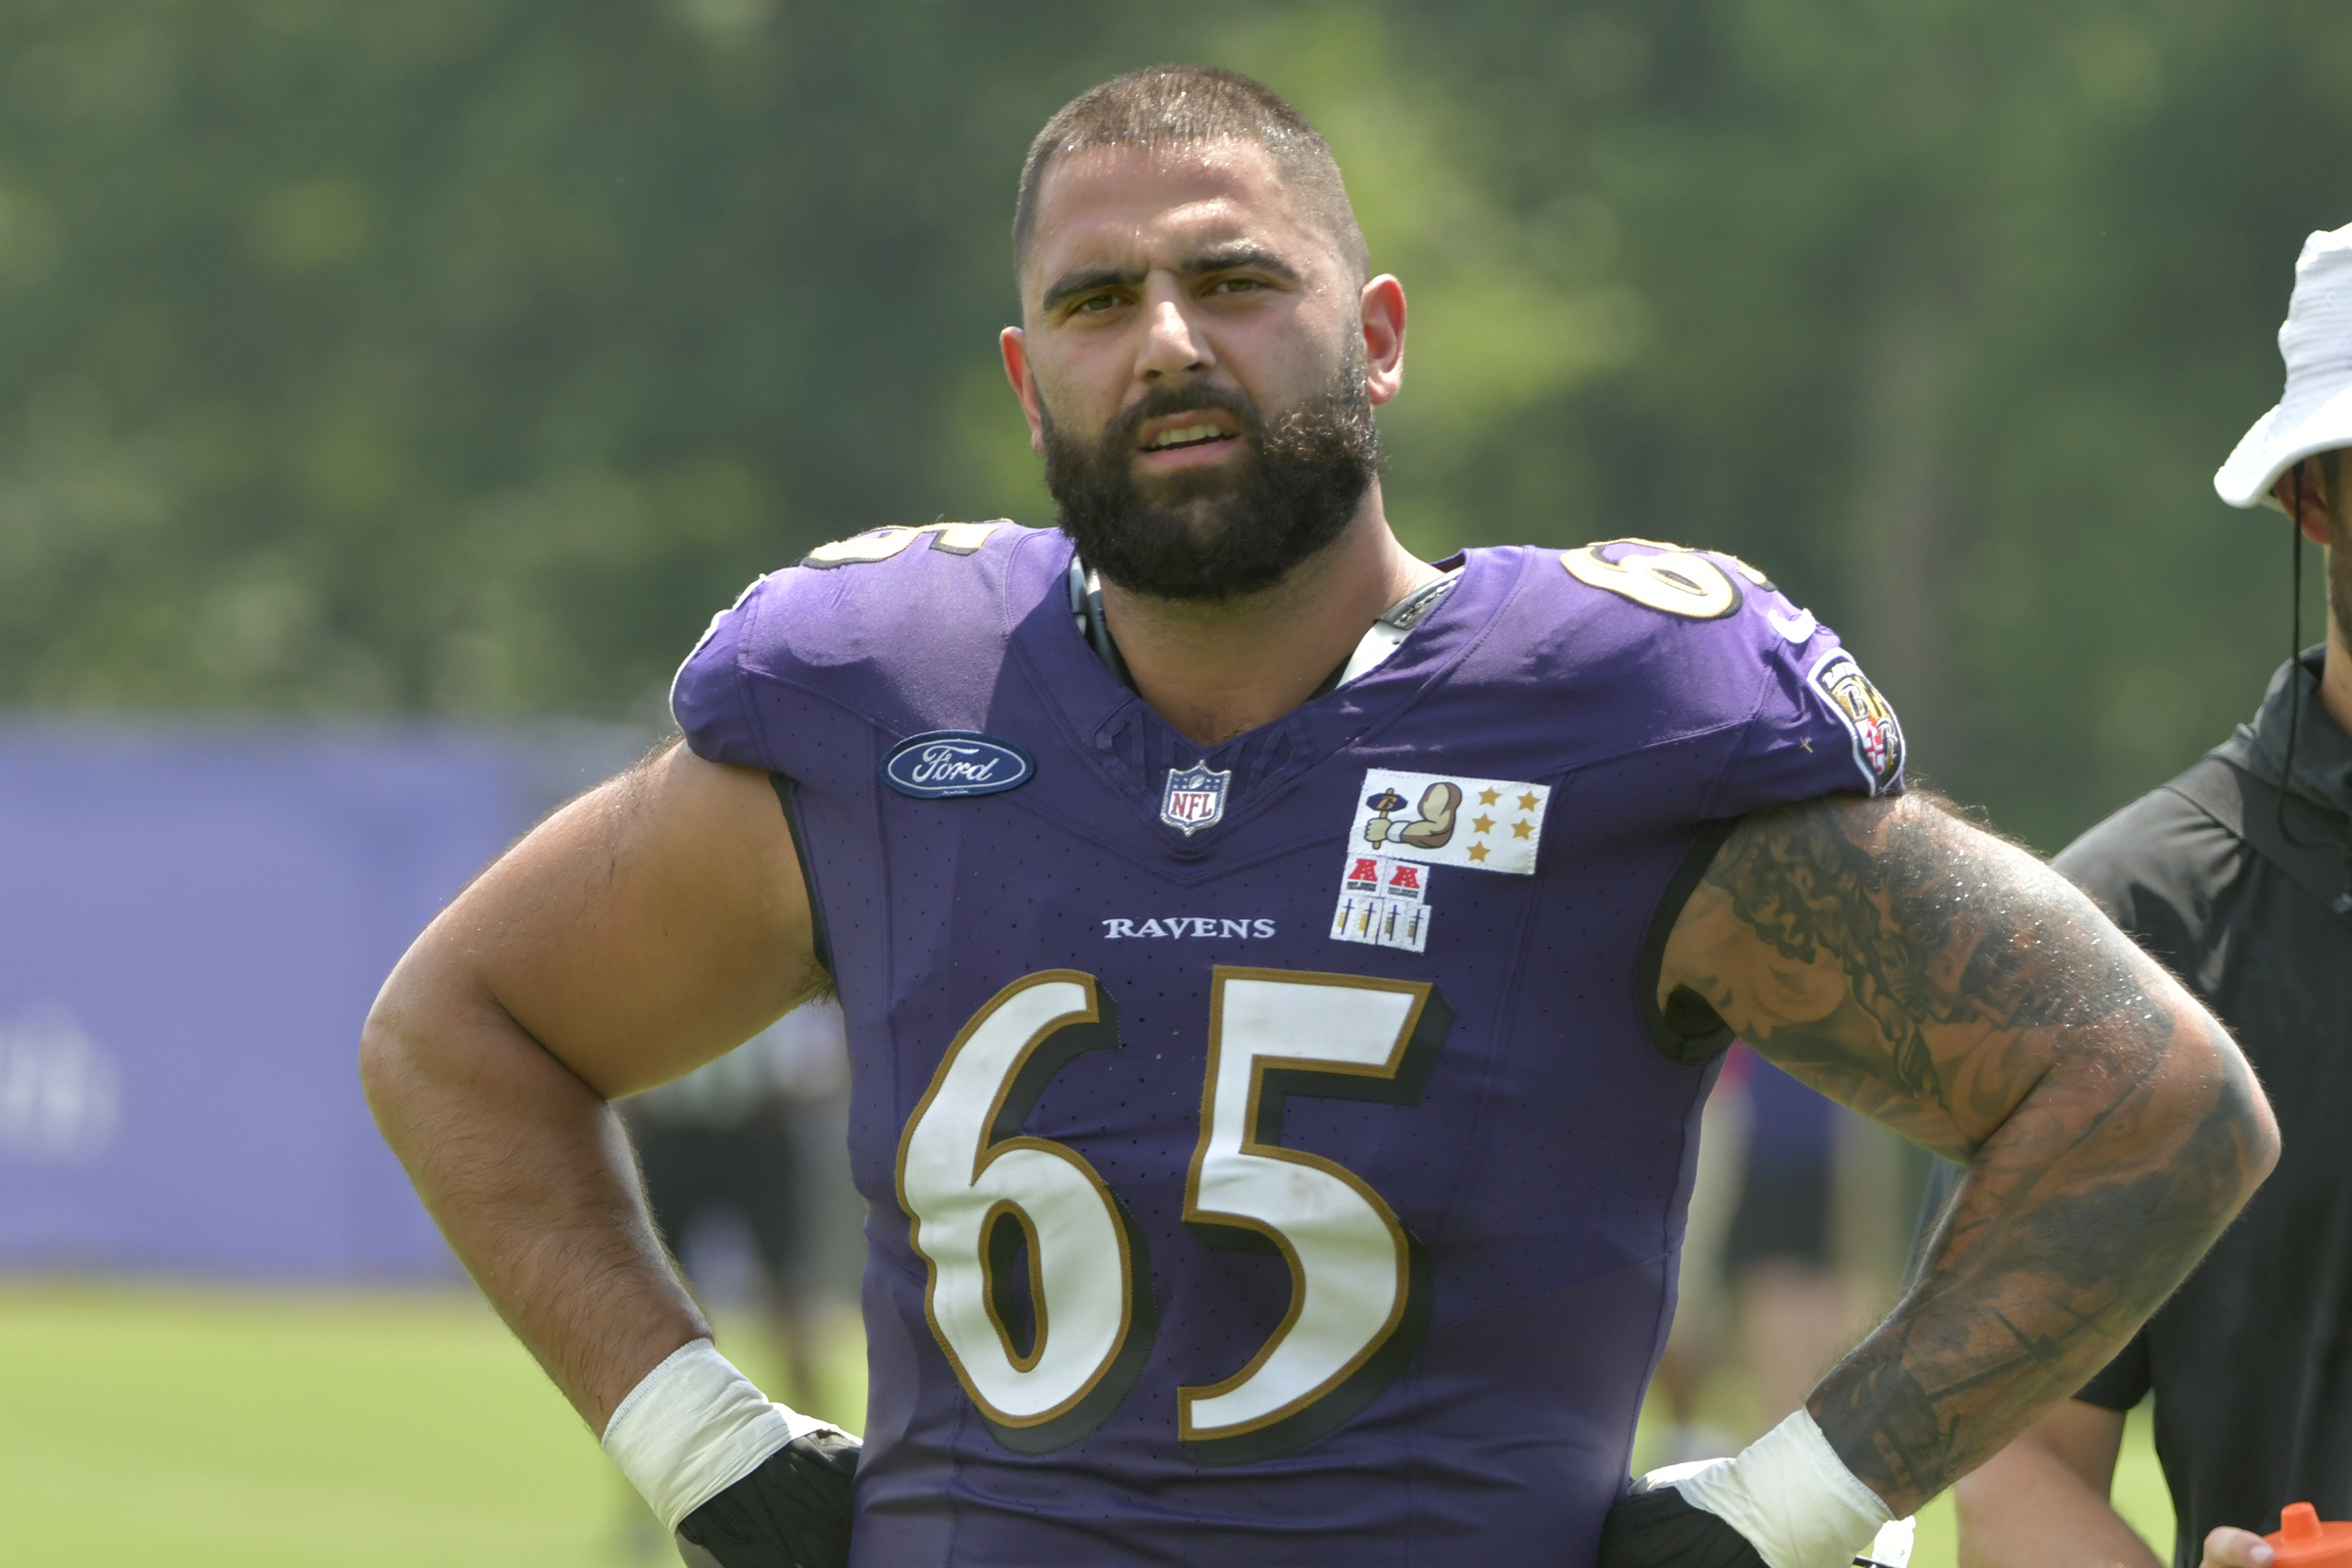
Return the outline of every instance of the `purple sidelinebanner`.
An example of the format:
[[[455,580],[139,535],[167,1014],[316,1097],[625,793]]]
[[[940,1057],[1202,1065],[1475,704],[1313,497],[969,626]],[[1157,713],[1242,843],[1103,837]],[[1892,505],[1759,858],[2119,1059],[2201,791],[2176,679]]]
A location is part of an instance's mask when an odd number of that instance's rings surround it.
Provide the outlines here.
[[[605,729],[241,728],[0,723],[0,1269],[163,1271],[327,1280],[447,1276],[456,1267],[370,1122],[355,1076],[358,1029],[376,988],[407,944],[476,871],[551,805],[628,760],[630,736]]]

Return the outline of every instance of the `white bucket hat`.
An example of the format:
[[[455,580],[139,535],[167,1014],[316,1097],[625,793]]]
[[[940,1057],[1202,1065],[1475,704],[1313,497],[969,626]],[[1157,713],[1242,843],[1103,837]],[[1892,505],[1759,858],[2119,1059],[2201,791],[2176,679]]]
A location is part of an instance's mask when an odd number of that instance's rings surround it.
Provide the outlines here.
[[[2274,483],[2290,466],[2315,453],[2352,445],[2352,224],[2340,229],[2309,234],[2298,259],[2288,313],[2278,336],[2286,370],[2285,388],[2278,404],[2257,420],[2214,476],[2215,490],[2225,502],[2239,509],[2276,501],[2269,495]]]

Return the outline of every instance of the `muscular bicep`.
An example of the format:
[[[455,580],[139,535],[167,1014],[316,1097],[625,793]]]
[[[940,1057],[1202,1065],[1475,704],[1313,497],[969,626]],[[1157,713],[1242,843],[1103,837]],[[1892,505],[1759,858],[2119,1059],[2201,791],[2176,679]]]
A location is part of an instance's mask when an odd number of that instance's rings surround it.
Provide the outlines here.
[[[806,890],[779,801],[764,773],[701,760],[681,745],[572,802],[521,841],[452,904],[419,940],[386,987],[390,999],[406,988],[422,1004],[497,1006],[600,1094],[616,1098],[672,1078],[735,1047],[820,986]]]
[[[1923,794],[1887,800],[1836,797],[1751,814],[1729,836],[1683,908],[1668,940],[1659,977],[1662,1006],[1683,987],[1701,998],[1754,1049],[1821,1091],[1931,1148],[1964,1161],[2020,1107],[2064,1049],[2081,1051],[2088,1029],[2119,1075],[2155,1061],[2172,1028],[2178,988],[2070,884],[2032,856],[1963,821]]]

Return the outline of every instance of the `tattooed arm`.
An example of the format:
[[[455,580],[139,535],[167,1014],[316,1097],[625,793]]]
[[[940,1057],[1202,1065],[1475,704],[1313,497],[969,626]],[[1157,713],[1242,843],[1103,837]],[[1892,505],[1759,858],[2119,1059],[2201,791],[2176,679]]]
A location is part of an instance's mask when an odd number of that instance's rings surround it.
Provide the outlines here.
[[[1840,796],[1750,815],[1732,833],[1681,913],[1666,948],[1658,998],[1669,1018],[1713,1010],[1761,1054],[1828,1096],[1970,1167],[1916,1277],[1890,1315],[1815,1388],[1807,1405],[1838,1457],[1899,1516],[1909,1512],[2002,1447],[2098,1369],[2174,1288],[2267,1173],[2277,1155],[2277,1131],[2252,1073],[2220,1024],[2056,872],[1917,793],[1886,802]]]

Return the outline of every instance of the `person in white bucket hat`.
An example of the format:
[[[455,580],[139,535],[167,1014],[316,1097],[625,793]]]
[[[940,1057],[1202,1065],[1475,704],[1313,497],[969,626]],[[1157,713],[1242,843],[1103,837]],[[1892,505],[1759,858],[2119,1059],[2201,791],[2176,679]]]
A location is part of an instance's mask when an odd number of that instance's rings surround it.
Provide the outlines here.
[[[2287,378],[2279,403],[2257,420],[2214,476],[2216,492],[2230,505],[2243,509],[2266,503],[2288,514],[2304,536],[2326,548],[2328,563],[2329,627],[2313,692],[2338,734],[2352,730],[2352,652],[2348,652],[2346,626],[2352,623],[2352,549],[2348,549],[2342,456],[2352,445],[2352,225],[2309,235],[2298,260],[2288,315],[2278,335]],[[2299,707],[2306,694],[2300,681],[2288,684],[2289,706]],[[2294,543],[2299,587],[2301,544]]]
[[[2257,1533],[2278,1530],[2282,1505],[2308,1499],[2326,1519],[2352,1519],[2352,1144],[2341,1133],[2342,1108],[2352,1098],[2352,226],[2308,237],[2279,343],[2287,377],[2278,404],[2255,422],[2214,478],[2221,499],[2239,509],[2271,504],[2292,518],[2298,607],[2303,537],[2326,547],[2329,612],[2325,644],[2301,650],[2277,671],[2257,715],[2193,768],[2091,829],[2055,861],[2232,1028],[2273,1099],[2283,1148],[2276,1171],[2199,1267],[2107,1368],[1957,1488],[1962,1562],[1978,1568],[2104,1564],[2153,1568],[2157,1558],[2108,1503],[2128,1409],[2148,1396],[2156,1399],[2158,1451],[2177,1514],[2175,1560],[2181,1568],[2267,1568],[2276,1554]]]

